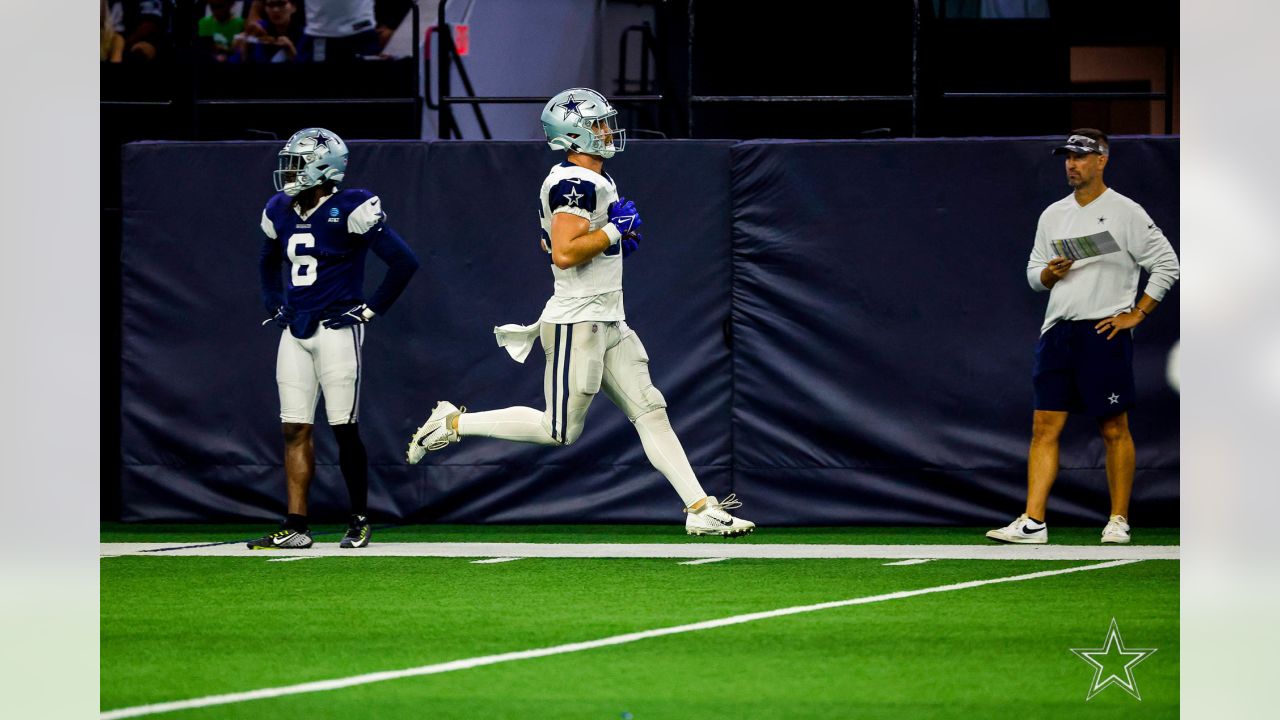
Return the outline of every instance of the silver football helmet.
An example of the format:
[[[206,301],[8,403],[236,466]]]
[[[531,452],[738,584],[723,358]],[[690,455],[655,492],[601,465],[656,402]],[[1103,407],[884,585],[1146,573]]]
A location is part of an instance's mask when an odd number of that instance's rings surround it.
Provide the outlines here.
[[[549,146],[554,150],[574,151],[609,158],[625,148],[625,130],[619,129],[617,123],[617,111],[602,94],[587,88],[571,88],[555,95],[547,104],[541,114],[541,122]]]
[[[339,183],[344,179],[348,156],[348,148],[342,139],[334,133],[322,128],[309,128],[298,131],[290,138],[278,155],[278,168],[273,175],[275,189],[292,197],[304,190],[329,181]]]

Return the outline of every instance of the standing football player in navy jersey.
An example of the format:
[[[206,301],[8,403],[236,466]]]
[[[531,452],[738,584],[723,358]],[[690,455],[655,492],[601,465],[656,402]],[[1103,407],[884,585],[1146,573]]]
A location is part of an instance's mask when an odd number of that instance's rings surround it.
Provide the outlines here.
[[[549,256],[555,288],[537,323],[527,326],[507,325],[495,329],[500,344],[522,363],[538,337],[545,351],[544,390],[546,410],[518,407],[469,414],[442,400],[413,437],[407,451],[408,463],[417,464],[428,451],[437,451],[465,437],[486,437],[546,445],[570,445],[580,436],[591,400],[602,391],[625,413],[638,432],[646,456],[681,496],[688,534],[741,536],[754,530],[755,524],[726,512],[741,505],[732,494],[721,501],[703,490],[668,419],[666,400],[651,380],[646,352],[637,334],[625,322],[622,281],[624,260],[639,247],[641,221],[635,203],[620,197],[613,179],[603,169],[605,159],[624,149],[624,132],[615,126],[617,112],[601,94],[582,87],[561,92],[547,103],[540,118],[550,148],[567,152],[567,159],[551,169],[538,194],[542,249]]]
[[[259,260],[264,303],[271,317],[262,323],[283,327],[278,349],[276,373],[284,435],[288,512],[280,530],[248,543],[250,549],[307,548],[313,545],[307,520],[307,494],[314,472],[313,420],[319,395],[324,394],[327,417],[338,443],[340,467],[350,495],[352,517],[340,547],[366,547],[372,534],[367,515],[367,454],[358,430],[359,391],[362,374],[361,351],[366,323],[389,309],[420,265],[412,251],[388,223],[379,198],[364,189],[339,189],[347,167],[348,149],[339,136],[323,128],[308,128],[295,133],[280,151],[274,181],[277,192],[266,204],[260,224],[266,236]],[[362,288],[366,255],[369,249],[389,266],[384,280],[366,303]],[[289,265],[287,289],[282,283],[281,264]]]

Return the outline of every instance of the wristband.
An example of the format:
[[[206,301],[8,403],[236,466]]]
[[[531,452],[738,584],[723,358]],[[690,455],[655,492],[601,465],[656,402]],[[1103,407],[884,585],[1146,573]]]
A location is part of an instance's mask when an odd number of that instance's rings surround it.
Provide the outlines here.
[[[614,246],[618,244],[622,236],[621,232],[614,223],[610,222],[602,227],[601,229],[608,237],[610,241],[610,246]]]

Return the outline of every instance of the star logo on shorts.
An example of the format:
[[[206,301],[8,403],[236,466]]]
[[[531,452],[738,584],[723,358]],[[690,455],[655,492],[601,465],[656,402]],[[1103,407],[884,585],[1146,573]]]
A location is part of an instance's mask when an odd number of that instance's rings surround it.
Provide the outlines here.
[[[571,188],[569,193],[565,195],[565,199],[569,204],[569,206],[578,207],[578,200],[585,195],[576,192],[577,189]]]
[[[1118,394],[1113,393],[1108,397],[1110,404],[1118,404],[1119,400]]]

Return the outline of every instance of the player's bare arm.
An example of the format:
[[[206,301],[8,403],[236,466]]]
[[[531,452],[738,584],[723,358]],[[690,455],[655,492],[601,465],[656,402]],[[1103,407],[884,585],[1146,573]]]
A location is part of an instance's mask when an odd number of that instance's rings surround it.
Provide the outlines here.
[[[586,218],[568,213],[557,213],[552,216],[551,228],[552,250],[552,259],[555,265],[562,270],[571,268],[589,261],[610,247],[612,242],[609,236],[603,228],[590,232],[590,222]]]

